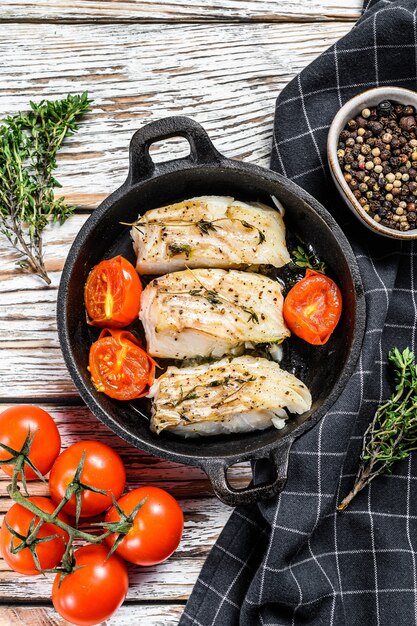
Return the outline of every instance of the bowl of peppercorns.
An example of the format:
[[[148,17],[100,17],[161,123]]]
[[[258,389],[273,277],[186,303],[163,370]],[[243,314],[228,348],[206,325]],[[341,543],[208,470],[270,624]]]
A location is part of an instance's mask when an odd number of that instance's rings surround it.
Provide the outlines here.
[[[330,127],[327,148],[330,171],[339,191],[351,210],[370,229],[385,236],[398,239],[417,239],[417,92],[395,87],[382,87],[368,90],[350,99],[337,113]]]

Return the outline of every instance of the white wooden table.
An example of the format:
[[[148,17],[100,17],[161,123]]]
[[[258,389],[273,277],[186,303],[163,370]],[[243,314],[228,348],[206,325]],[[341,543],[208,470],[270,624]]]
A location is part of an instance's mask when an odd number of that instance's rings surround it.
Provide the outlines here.
[[[76,233],[98,203],[124,180],[127,170],[128,145],[131,134],[144,123],[169,115],[184,114],[192,117],[205,126],[217,148],[228,156],[268,166],[275,97],[288,81],[315,57],[349,30],[359,14],[361,0],[180,0],[6,0],[0,0],[0,116],[26,108],[29,100],[63,97],[69,92],[88,90],[95,103],[76,136],[67,141],[60,155],[58,175],[68,201],[77,205],[76,214],[62,227],[49,228],[46,237],[46,265],[53,282],[49,289],[37,277],[25,275],[14,267],[15,257],[3,237],[0,244],[0,409],[22,402],[42,405],[56,418],[65,447],[78,439],[98,437],[118,450],[126,463],[129,487],[152,483],[163,486],[179,499],[185,514],[185,530],[180,548],[170,560],[158,567],[130,569],[130,588],[126,604],[108,624],[114,625],[147,626],[176,624],[206,556],[232,511],[213,497],[208,480],[201,471],[151,457],[127,445],[97,421],[80,400],[62,361],[56,330],[55,307],[61,268]],[[26,578],[15,575],[0,561],[0,626],[18,625],[65,624],[52,610],[50,599],[51,581],[44,577]],[[173,141],[156,146],[153,157],[166,159],[183,154],[184,144]],[[11,505],[6,495],[6,480],[0,476],[0,502],[2,514]],[[237,483],[247,482],[248,469],[235,467],[232,475]],[[41,494],[46,491],[40,483],[31,484],[31,493]]]

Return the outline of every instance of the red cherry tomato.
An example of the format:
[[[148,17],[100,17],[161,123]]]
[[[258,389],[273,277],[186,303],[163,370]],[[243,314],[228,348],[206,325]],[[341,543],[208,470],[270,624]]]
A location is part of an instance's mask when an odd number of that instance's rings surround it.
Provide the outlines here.
[[[42,475],[47,475],[58,455],[61,447],[61,439],[57,428],[51,416],[45,411],[40,408],[29,405],[18,405],[3,411],[0,415],[0,442],[17,451],[21,449],[29,433],[35,434],[32,443],[29,455],[30,460]],[[28,480],[38,479],[35,472],[26,465],[25,470],[25,475]],[[11,454],[0,447],[0,460],[6,460],[11,458]],[[7,475],[11,476],[13,472],[13,464],[0,466]]]
[[[89,367],[93,383],[97,390],[117,400],[131,400],[146,395],[154,380],[155,368],[155,363],[151,358],[140,346],[139,342],[131,332],[116,330],[104,329],[96,342],[91,345],[89,359]]]
[[[62,500],[68,486],[72,481],[83,454],[85,450],[84,466],[81,475],[80,482],[98,489],[107,491],[106,495],[86,490],[81,493],[81,517],[88,517],[97,515],[108,509],[112,503],[112,493],[117,501],[123,491],[126,478],[124,465],[119,455],[107,445],[96,441],[81,441],[72,445],[63,452],[54,463],[49,477],[49,487],[52,500],[57,504]],[[76,512],[76,499],[74,494],[62,509],[70,515],[75,516]]]
[[[55,609],[64,619],[79,626],[92,626],[103,622],[111,617],[122,604],[126,596],[128,588],[128,575],[126,565],[117,555],[113,554],[108,558],[108,548],[103,545],[87,545],[75,551],[74,556],[77,569],[60,581],[59,573],[55,578],[52,591],[52,601]]]
[[[128,325],[138,318],[142,288],[139,277],[134,267],[122,256],[118,256],[111,259],[102,261],[92,269],[87,279],[84,290],[84,297],[86,309],[92,325],[103,327],[120,328]]]
[[[289,292],[284,302],[283,313],[285,321],[292,332],[306,341],[314,345],[322,345],[326,343],[334,330],[340,318],[342,309],[342,299],[340,291],[335,282],[323,274],[307,269],[305,277],[297,283]]]
[[[128,516],[144,498],[149,497],[135,516],[132,528],[117,547],[116,552],[126,560],[138,565],[147,566],[158,564],[167,559],[178,547],[183,531],[183,513],[176,500],[164,490],[156,487],[142,487],[128,493],[118,500],[118,505]],[[112,507],[106,515],[105,522],[119,521],[120,517],[115,507]],[[114,534],[109,536],[106,540],[112,547],[118,535]]]
[[[0,552],[7,564],[15,571],[21,574],[30,576],[41,574],[37,568],[31,552],[28,546],[14,555],[11,551],[11,544],[16,549],[22,542],[10,532],[5,523],[22,536],[27,536],[31,522],[34,518],[36,526],[39,519],[36,515],[17,503],[8,510],[0,530]],[[64,530],[53,524],[44,522],[36,538],[42,539],[49,536],[58,535],[58,537],[36,545],[35,550],[42,569],[50,569],[56,567],[60,562],[64,553],[68,535]],[[39,508],[49,514],[53,513],[56,507],[52,501],[46,498],[34,496],[27,499]],[[69,523],[67,516],[60,511],[58,518],[62,521]]]

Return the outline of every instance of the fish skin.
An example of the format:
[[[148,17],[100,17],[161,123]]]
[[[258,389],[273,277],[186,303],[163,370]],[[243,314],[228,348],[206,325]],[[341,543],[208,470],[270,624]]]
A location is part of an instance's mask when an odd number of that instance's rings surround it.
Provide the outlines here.
[[[188,269],[157,278],[150,282],[142,293],[139,317],[145,329],[148,353],[154,357],[180,359],[198,357],[220,357],[240,349],[246,342],[261,343],[279,343],[291,334],[282,316],[283,298],[279,283],[262,275],[234,270],[210,269]],[[213,294],[218,303],[213,304],[207,293]]]
[[[264,429],[273,425],[282,429],[288,416],[286,412],[301,414],[311,408],[312,400],[310,392],[304,383],[292,374],[281,369],[277,363],[264,358],[248,356],[234,357],[228,357],[216,362],[182,368],[171,366],[157,379],[151,388],[148,397],[154,398],[151,422],[151,431],[158,433],[167,430],[181,436],[191,437],[251,431],[257,429]]]
[[[201,196],[163,207],[150,210],[138,218],[145,226],[138,225],[132,227],[131,234],[137,259],[136,268],[139,273],[145,275],[158,275],[181,270],[187,267],[198,268],[210,267],[229,268],[243,268],[255,265],[271,265],[278,268],[290,262],[290,256],[286,247],[285,236],[285,227],[282,216],[278,210],[259,203],[245,203],[226,196]],[[183,224],[202,221],[213,222],[214,228],[203,232],[197,224]],[[259,230],[265,239],[261,243]],[[253,228],[245,227],[242,222],[253,226]],[[177,252],[183,247],[184,251]]]

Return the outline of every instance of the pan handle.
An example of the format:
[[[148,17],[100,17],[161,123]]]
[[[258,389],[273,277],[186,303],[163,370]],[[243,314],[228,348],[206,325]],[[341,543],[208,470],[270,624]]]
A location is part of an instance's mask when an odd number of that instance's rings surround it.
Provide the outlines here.
[[[217,151],[203,127],[192,119],[182,116],[171,116],[148,124],[136,131],[130,142],[129,155],[130,164],[127,184],[132,185],[160,174],[188,167],[197,164],[219,163],[224,157]],[[149,149],[152,143],[176,136],[184,137],[190,145],[190,154],[185,157],[162,163],[155,163],[150,156]]]
[[[211,482],[214,491],[218,498],[225,503],[231,506],[246,505],[254,503],[259,500],[265,500],[277,495],[283,490],[287,479],[288,458],[293,439],[284,440],[279,447],[271,451],[268,459],[272,465],[273,475],[274,476],[272,482],[265,484],[254,485],[253,483],[243,489],[238,490],[231,487],[227,479],[227,469],[232,465],[223,459],[210,459],[206,461],[203,467]],[[234,460],[232,464],[239,462],[239,460]]]

